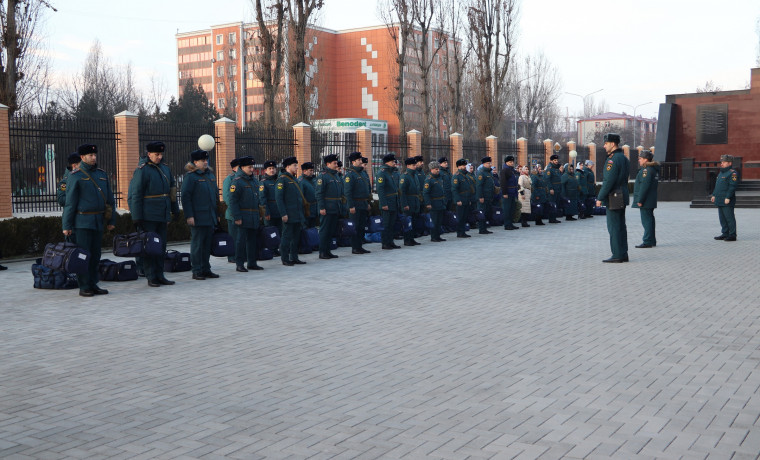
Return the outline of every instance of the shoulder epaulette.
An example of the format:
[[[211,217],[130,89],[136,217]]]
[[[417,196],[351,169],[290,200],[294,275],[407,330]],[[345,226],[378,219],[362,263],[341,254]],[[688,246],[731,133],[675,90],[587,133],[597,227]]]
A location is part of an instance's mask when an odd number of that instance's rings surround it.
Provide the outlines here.
[[[143,162],[139,164],[137,168],[140,169],[142,169],[147,163],[145,162]]]

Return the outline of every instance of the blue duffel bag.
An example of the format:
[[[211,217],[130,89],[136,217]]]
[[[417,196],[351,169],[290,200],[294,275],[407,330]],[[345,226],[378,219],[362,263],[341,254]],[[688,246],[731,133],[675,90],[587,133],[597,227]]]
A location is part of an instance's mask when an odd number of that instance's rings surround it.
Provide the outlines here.
[[[212,237],[212,244],[210,254],[216,257],[229,257],[235,255],[235,249],[233,237],[229,233],[222,231],[216,231]]]
[[[78,287],[77,278],[75,274],[66,272],[62,270],[56,270],[48,267],[42,264],[42,259],[38,258],[31,268],[34,279],[33,287],[37,289],[73,289]]]
[[[262,246],[266,248],[273,249],[279,247],[281,238],[279,229],[274,226],[264,226],[260,228],[259,240]]]
[[[91,256],[89,252],[69,241],[55,243],[46,244],[40,264],[55,270],[62,270],[68,273],[83,273],[87,271]]]
[[[365,229],[368,233],[373,233],[382,232],[384,228],[383,225],[381,216],[372,216],[368,218],[368,223]]]

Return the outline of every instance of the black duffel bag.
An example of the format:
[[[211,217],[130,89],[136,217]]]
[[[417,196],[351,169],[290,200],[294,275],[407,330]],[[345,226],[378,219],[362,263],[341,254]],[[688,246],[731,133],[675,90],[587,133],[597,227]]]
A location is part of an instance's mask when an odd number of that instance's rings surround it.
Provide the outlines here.
[[[158,256],[162,254],[162,243],[159,235],[154,232],[132,232],[134,233],[116,235],[113,240],[113,255],[120,257],[125,257]]]
[[[212,237],[212,242],[210,254],[216,257],[229,257],[235,255],[235,247],[233,238],[230,234],[219,229],[217,229]]]
[[[262,246],[270,249],[274,249],[279,247],[281,239],[280,231],[277,227],[273,226],[264,226],[260,227],[259,234],[259,240]]]
[[[56,270],[42,265],[42,259],[38,258],[31,268],[34,279],[33,287],[37,289],[73,289],[78,287],[77,278],[75,274],[66,272],[62,270]]]
[[[132,281],[138,279],[136,264],[133,260],[118,262],[108,259],[102,259],[99,263],[99,276],[102,281]]]
[[[55,270],[62,270],[69,273],[83,273],[87,271],[89,262],[91,257],[90,253],[69,241],[55,243],[50,243],[45,246],[41,264]]]
[[[167,250],[164,261],[164,272],[182,272],[191,270],[190,253],[182,253],[175,250]]]

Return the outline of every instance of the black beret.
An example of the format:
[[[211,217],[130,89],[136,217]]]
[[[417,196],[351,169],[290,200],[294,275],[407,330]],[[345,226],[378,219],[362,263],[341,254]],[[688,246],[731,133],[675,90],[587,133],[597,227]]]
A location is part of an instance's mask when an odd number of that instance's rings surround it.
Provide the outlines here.
[[[324,155],[323,160],[324,164],[327,164],[333,162],[338,161],[338,156],[334,154],[329,154],[325,156]]]
[[[395,154],[391,153],[390,154],[386,154],[382,159],[383,163],[386,163],[392,161],[396,161],[396,159]]]
[[[550,161],[554,160],[558,160],[559,159],[558,155],[554,154],[550,156]]]
[[[81,156],[81,155],[92,154],[97,154],[97,146],[93,144],[83,144],[78,147],[77,153]]]
[[[608,133],[604,135],[603,142],[611,142],[617,144],[619,144],[621,140],[620,135],[615,133]]]
[[[448,161],[447,157],[442,157],[438,159],[438,162],[441,163],[448,162]]]
[[[230,167],[233,168],[237,166],[240,166],[240,161],[242,158],[240,159],[236,158],[230,161]]]
[[[276,162],[272,160],[267,160],[266,162],[265,160],[264,166],[263,164],[264,169],[271,167],[277,167],[277,162]]]
[[[349,161],[353,162],[361,158],[362,158],[362,154],[359,152],[352,152],[349,156]]]
[[[67,164],[70,165],[74,164],[79,163],[81,162],[81,158],[79,154],[77,153],[72,153],[68,156],[67,160]]]
[[[514,162],[515,160],[514,156],[510,155],[507,155],[505,159],[505,163],[507,163],[511,161]]]
[[[421,155],[417,155],[419,156],[415,156],[414,159],[417,162],[424,162],[424,157]]]
[[[481,159],[481,163],[483,163],[492,162],[492,158],[490,156],[486,156]]]
[[[417,163],[416,157],[413,157],[405,159],[405,165],[413,165]]]
[[[207,160],[209,158],[209,154],[208,152],[204,150],[198,149],[199,150],[195,150],[190,154],[191,158],[191,161]]]
[[[296,164],[298,163],[297,159],[295,156],[291,156],[284,159],[283,159],[282,163],[283,167],[288,167],[289,165]]]
[[[312,170],[316,168],[312,162],[306,162],[301,165],[301,170]]]
[[[165,145],[163,142],[159,141],[155,141],[148,143],[146,146],[146,151],[149,153],[163,153],[165,150]]]
[[[250,166],[254,165],[254,161],[253,157],[249,156],[241,157],[238,161],[238,165],[242,167],[243,166]]]
[[[468,162],[466,159],[460,159],[458,160],[457,160],[456,164],[457,168],[459,166],[466,166]]]
[[[363,164],[367,164],[369,160],[367,159],[369,158],[363,157],[362,158],[362,162]]]

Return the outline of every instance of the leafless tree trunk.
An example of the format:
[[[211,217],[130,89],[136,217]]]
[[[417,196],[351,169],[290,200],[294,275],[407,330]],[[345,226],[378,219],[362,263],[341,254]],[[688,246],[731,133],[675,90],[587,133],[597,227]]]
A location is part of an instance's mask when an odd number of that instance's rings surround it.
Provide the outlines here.
[[[503,116],[502,106],[504,103],[507,90],[507,78],[514,53],[518,12],[518,0],[469,0],[468,9],[469,37],[475,57],[475,71],[477,82],[475,98],[477,110],[478,132],[481,137],[492,134],[499,125]]]
[[[288,0],[289,21],[295,46],[291,70],[295,86],[295,105],[294,112],[295,116],[290,120],[293,122],[302,122],[307,123],[309,120],[309,107],[306,94],[307,90],[307,77],[305,49],[305,41],[307,29],[312,13],[322,8],[323,4],[323,0]]]
[[[384,0],[378,4],[378,11],[395,45],[396,56],[395,63],[397,66],[397,75],[395,80],[396,104],[396,112],[399,122],[399,135],[404,136],[406,132],[405,103],[405,69],[407,61],[408,42],[412,33],[412,12],[408,0]]]
[[[264,98],[263,111],[263,121],[265,126],[271,127],[277,124],[277,112],[275,108],[275,102],[281,80],[284,53],[283,46],[286,6],[284,0],[270,0],[263,6],[261,0],[254,0],[258,27],[258,37],[254,37],[248,48],[252,46],[259,48],[260,53],[256,56],[254,64],[254,73],[258,79],[262,81]],[[272,29],[267,23],[272,23]]]
[[[436,11],[436,5],[440,4],[438,0],[411,0],[412,18],[414,30],[412,34],[416,46],[414,47],[417,71],[419,69],[422,89],[420,94],[423,112],[422,129],[423,138],[429,138],[432,132],[439,131],[433,127],[433,105],[431,101],[431,70],[435,62],[435,58],[445,43],[445,36],[441,33],[442,25],[440,16]],[[433,46],[430,48],[430,40],[433,40]],[[419,35],[419,42],[415,39]]]
[[[462,117],[463,111],[462,94],[464,71],[470,56],[471,48],[462,43],[462,12],[458,0],[447,0],[446,7],[440,9],[443,28],[448,31],[449,36],[446,45],[446,51],[443,55],[443,69],[446,76],[445,84],[448,95],[446,106],[445,116],[451,133],[459,133],[463,130]]]
[[[535,140],[536,134],[540,125],[547,126],[545,117],[552,115],[552,111],[557,112],[556,105],[561,93],[561,81],[557,69],[550,64],[542,52],[533,57],[529,56],[525,57],[521,71],[516,73],[518,81],[523,80],[514,88],[517,92],[517,112],[519,117],[525,124],[526,129],[525,138],[531,140]]]

